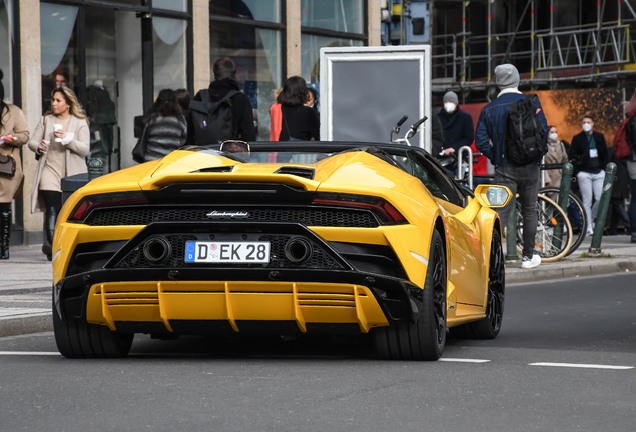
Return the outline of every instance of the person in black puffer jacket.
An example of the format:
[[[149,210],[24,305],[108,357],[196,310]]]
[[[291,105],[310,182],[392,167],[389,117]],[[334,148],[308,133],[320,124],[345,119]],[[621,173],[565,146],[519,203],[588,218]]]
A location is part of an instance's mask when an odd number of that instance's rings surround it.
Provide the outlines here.
[[[186,121],[182,114],[182,111],[177,101],[175,91],[170,89],[162,89],[153,105],[144,117],[144,123],[147,129],[147,139],[144,157],[144,162],[162,158],[186,143]]]

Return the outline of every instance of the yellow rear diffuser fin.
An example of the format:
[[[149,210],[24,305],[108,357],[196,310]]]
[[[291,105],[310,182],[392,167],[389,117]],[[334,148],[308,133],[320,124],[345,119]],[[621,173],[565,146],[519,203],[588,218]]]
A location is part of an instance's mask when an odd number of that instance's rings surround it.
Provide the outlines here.
[[[298,290],[297,283],[293,283],[293,292],[294,312],[296,321],[298,326],[303,333],[307,333],[306,325],[302,311],[299,304],[298,295]]]
[[[230,298],[230,287],[228,282],[225,282],[225,293],[226,305],[226,309],[228,320],[235,332],[239,332],[239,330],[234,319],[234,315],[233,313],[232,306]]]
[[[159,312],[161,320],[168,331],[173,332],[168,319],[166,311],[166,305],[163,290],[162,282],[157,282],[157,295],[159,306]]]
[[[360,294],[365,294],[363,289],[357,286],[354,286],[354,296],[355,300],[356,312],[359,323],[360,328],[363,333],[369,333],[370,327],[368,321],[364,312],[364,308],[362,307],[360,298]]]
[[[105,288],[104,284],[100,284],[100,288],[102,308],[102,315],[107,325],[111,331],[116,331],[116,327],[110,311],[109,307],[107,303]]]

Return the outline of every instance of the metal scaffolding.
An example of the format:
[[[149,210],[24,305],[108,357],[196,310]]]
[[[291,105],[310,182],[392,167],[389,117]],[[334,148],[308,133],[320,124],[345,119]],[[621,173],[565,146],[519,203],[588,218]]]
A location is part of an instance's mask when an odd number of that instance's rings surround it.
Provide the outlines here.
[[[528,65],[521,71],[523,82],[532,86],[547,84],[551,89],[560,82],[595,82],[600,85],[603,80],[622,78],[633,74],[636,79],[636,70],[626,66],[632,63],[636,53],[634,42],[630,36],[631,26],[636,24],[636,13],[627,0],[613,0],[597,1],[596,23],[555,28],[554,0],[550,1],[549,28],[536,29],[536,0],[528,0],[513,32],[493,33],[493,0],[486,0],[487,25],[485,34],[475,35],[467,30],[467,8],[470,1],[462,1],[462,33],[433,35],[433,67],[436,74],[434,82],[446,87],[451,86],[462,88],[492,85],[492,72],[495,65],[506,62]],[[607,2],[617,1],[617,20],[602,22]],[[628,12],[628,19],[623,19],[621,11],[624,6]],[[486,73],[474,74],[473,69],[484,70],[484,64]],[[520,30],[525,23],[526,30]],[[514,46],[524,46],[521,50]]]

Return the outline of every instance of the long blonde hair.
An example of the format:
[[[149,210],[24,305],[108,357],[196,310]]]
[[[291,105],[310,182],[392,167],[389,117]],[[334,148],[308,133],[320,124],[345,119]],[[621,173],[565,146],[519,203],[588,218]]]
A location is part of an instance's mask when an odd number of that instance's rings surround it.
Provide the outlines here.
[[[63,86],[54,89],[51,94],[52,98],[57,92],[61,92],[66,102],[70,107],[69,109],[69,113],[80,119],[87,119],[87,115],[82,108],[74,92],[70,88]]]

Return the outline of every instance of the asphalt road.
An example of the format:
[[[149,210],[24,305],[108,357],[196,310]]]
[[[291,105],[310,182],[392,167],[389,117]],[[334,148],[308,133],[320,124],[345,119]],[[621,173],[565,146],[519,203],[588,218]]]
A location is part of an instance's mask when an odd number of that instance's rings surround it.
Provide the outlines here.
[[[365,340],[301,340],[286,342],[278,339],[229,341],[220,339],[184,338],[174,341],[158,341],[136,335],[131,356],[120,360],[66,360],[57,354],[52,333],[0,338],[0,431],[125,431],[129,430],[190,431],[492,431],[634,431],[636,416],[636,273],[508,286],[503,330],[495,341],[467,341],[450,338],[442,361],[432,363],[376,361],[372,348]]]

